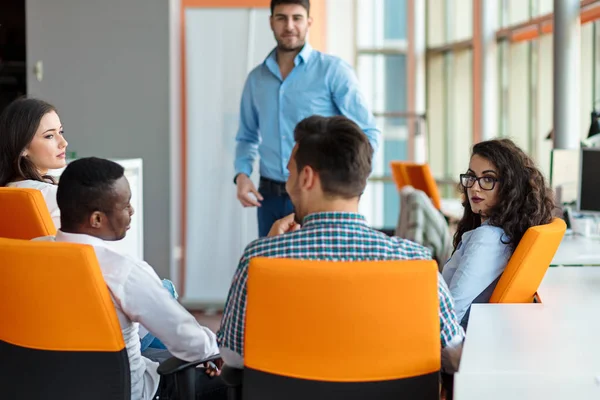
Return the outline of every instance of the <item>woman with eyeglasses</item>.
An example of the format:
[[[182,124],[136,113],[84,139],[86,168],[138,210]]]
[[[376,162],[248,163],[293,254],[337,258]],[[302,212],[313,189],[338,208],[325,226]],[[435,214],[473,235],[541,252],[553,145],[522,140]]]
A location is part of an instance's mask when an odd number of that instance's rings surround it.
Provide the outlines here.
[[[442,274],[455,301],[455,308],[457,315],[463,326],[467,327],[470,308],[472,303],[487,303],[514,250],[529,227],[545,224],[551,222],[554,203],[552,193],[546,184],[544,177],[531,158],[509,139],[495,139],[474,144],[468,170],[459,176],[463,200],[464,214],[458,225],[454,238],[454,252],[444,268]]]

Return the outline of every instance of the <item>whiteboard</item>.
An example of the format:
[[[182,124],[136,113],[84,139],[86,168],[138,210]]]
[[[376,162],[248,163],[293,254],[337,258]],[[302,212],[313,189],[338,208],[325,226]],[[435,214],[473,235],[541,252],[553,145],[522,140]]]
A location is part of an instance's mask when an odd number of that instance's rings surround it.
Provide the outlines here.
[[[258,236],[256,208],[244,209],[236,199],[236,188],[233,182],[234,173],[235,137],[237,132],[241,94],[247,76],[251,69],[263,61],[276,44],[269,26],[269,9],[240,9],[188,8],[185,13],[186,41],[187,141],[187,174],[186,178],[187,191],[185,264],[186,271],[184,303],[205,304],[221,304],[225,301],[237,263],[246,245]],[[257,166],[254,167],[253,181],[258,184]]]

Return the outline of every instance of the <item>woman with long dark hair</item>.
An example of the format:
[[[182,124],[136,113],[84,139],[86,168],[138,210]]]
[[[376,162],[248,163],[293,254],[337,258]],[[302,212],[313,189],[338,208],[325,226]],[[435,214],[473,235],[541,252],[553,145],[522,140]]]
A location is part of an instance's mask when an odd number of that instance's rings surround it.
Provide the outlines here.
[[[0,116],[0,186],[6,186],[39,189],[42,193],[57,229],[60,225],[60,213],[56,201],[56,195],[57,187],[53,178],[47,174],[49,170],[61,168],[66,165],[66,149],[68,144],[63,135],[64,131],[59,117],[54,106],[41,100],[29,98],[22,98],[14,101],[6,107]]]
[[[531,158],[509,139],[496,139],[477,143],[473,148],[468,170],[460,176],[461,190],[464,196],[463,202],[464,214],[458,225],[454,238],[454,253],[441,272],[455,301],[457,315],[463,326],[467,325],[471,303],[487,303],[513,252],[528,228],[551,222],[554,203],[552,192],[548,187],[543,176]]]

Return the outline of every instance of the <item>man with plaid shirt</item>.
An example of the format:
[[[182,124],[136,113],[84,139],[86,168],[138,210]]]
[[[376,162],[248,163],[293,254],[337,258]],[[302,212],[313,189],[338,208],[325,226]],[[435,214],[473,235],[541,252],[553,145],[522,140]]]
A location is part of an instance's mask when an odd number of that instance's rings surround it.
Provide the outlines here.
[[[241,258],[231,286],[217,338],[223,360],[230,367],[243,369],[243,351],[247,282],[249,261],[254,257],[290,258],[312,260],[358,261],[375,260],[398,260],[431,259],[431,250],[412,242],[395,237],[389,237],[369,227],[362,215],[358,214],[358,203],[371,170],[373,151],[367,137],[354,122],[342,116],[330,117],[313,116],[299,122],[294,133],[296,143],[288,164],[289,176],[286,187],[295,209],[295,213],[278,221],[274,224],[268,237],[257,239],[248,245]],[[464,337],[464,332],[454,312],[454,305],[444,280],[439,276],[438,283],[440,334],[442,349],[442,366],[445,371],[451,373],[457,370]],[[406,321],[406,328],[410,329],[411,321]]]

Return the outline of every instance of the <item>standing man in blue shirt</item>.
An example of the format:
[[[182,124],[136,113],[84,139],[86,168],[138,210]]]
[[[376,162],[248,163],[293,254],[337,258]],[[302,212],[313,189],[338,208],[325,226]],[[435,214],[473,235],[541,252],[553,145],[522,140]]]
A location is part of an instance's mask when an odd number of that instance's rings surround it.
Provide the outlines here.
[[[266,236],[274,222],[293,212],[293,207],[285,188],[288,173],[286,168],[294,145],[294,129],[297,123],[312,115],[332,116],[343,115],[357,123],[367,136],[375,152],[377,150],[380,131],[376,128],[374,118],[359,88],[358,80],[351,67],[341,59],[315,51],[305,39],[312,22],[309,0],[271,0],[270,24],[278,46],[249,74],[242,94],[239,129],[236,137],[235,182],[237,186],[237,198],[244,207],[258,207],[259,237]],[[260,156],[260,182],[258,191],[250,178],[256,156]]]

